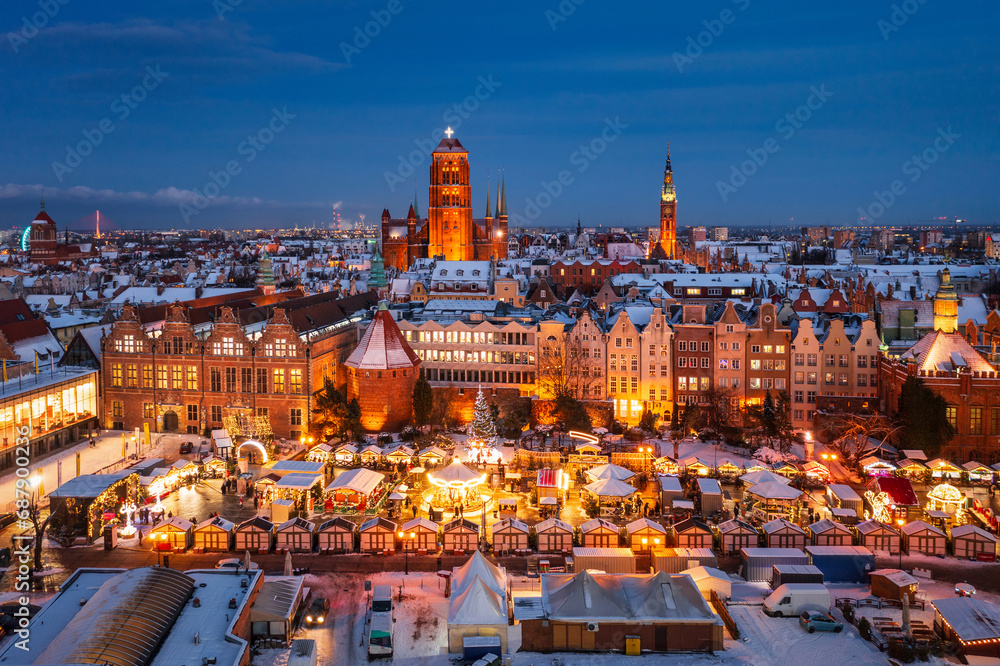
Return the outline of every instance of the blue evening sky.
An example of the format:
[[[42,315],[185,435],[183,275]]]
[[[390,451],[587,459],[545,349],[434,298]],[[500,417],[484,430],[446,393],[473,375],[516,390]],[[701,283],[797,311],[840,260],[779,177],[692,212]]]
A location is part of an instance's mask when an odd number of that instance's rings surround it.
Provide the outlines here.
[[[0,24],[0,229],[22,226],[37,213],[40,189],[45,188],[48,211],[62,228],[98,210],[124,228],[329,226],[335,207],[344,222],[378,218],[383,208],[403,217],[416,189],[420,211],[426,214],[428,159],[421,148],[449,124],[470,152],[475,217],[484,215],[487,179],[495,189],[498,171],[504,169],[512,228],[516,220],[544,226],[591,225],[655,226],[667,143],[671,143],[680,225],[856,224],[861,208],[897,225],[950,215],[985,224],[998,222],[998,124],[1000,120],[1000,9],[995,2],[926,0],[819,3],[720,0],[692,3],[581,1],[422,3],[409,0],[317,2],[252,0],[180,0],[164,3],[7,0]]]

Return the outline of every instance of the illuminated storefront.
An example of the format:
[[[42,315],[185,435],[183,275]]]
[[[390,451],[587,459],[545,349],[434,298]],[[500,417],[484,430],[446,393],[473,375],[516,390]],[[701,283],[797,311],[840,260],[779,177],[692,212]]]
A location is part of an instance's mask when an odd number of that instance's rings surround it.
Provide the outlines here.
[[[26,429],[30,434],[33,455],[43,454],[86,437],[88,426],[98,415],[97,370],[58,369],[54,374],[47,371],[10,380],[3,384],[3,393],[0,397],[0,434],[4,440],[0,454],[0,469],[10,467],[14,464],[15,445],[20,432]]]

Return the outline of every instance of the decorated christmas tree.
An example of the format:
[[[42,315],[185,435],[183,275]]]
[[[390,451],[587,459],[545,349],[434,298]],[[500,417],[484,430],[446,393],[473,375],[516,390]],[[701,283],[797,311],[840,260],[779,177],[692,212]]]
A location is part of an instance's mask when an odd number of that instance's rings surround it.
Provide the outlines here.
[[[476,442],[478,446],[486,449],[495,448],[498,441],[496,427],[487,401],[480,386],[475,404],[473,418],[469,430],[470,439]]]

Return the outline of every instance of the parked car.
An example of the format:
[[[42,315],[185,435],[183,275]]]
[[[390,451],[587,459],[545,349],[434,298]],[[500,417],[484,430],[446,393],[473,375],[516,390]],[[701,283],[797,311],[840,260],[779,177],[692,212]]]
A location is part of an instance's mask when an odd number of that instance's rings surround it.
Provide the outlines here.
[[[840,633],[843,628],[842,623],[831,615],[820,611],[812,610],[802,611],[799,617],[799,624],[803,627],[811,634],[817,631],[830,631],[836,633]]]
[[[305,622],[307,626],[316,626],[324,623],[326,615],[329,610],[330,604],[329,600],[325,598],[315,598],[312,602],[305,616]]]
[[[193,452],[193,442],[185,442],[180,445],[180,454],[189,454]]]
[[[239,558],[227,558],[219,561],[216,566],[217,569],[244,569],[244,561]],[[251,561],[250,566],[250,570],[259,570],[259,565]]]
[[[4,513],[0,515],[0,529],[2,529],[17,522],[18,518],[15,513]]]

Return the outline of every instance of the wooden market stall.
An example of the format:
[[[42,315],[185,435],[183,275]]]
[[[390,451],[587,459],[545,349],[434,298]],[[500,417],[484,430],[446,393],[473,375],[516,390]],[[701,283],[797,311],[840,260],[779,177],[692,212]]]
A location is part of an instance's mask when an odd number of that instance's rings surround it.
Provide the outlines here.
[[[904,524],[901,528],[902,535],[902,546],[907,553],[915,552],[930,555],[946,555],[946,536],[940,529],[920,520]]]
[[[720,545],[722,552],[728,554],[739,553],[742,548],[754,548],[759,546],[760,534],[753,526],[746,522],[738,519],[733,519],[720,524],[718,528],[720,539]]]
[[[997,537],[977,526],[968,524],[951,528],[952,545],[955,557],[971,559],[978,559],[984,561],[995,561],[997,549]]]
[[[898,554],[900,547],[900,533],[891,526],[873,520],[869,520],[858,524],[855,528],[858,536],[858,544],[872,551],[885,551],[891,554]]]
[[[823,519],[813,523],[807,527],[807,531],[813,545],[822,546],[844,546],[853,545],[853,535],[849,528],[836,521],[828,519]]]
[[[629,536],[629,545],[634,552],[648,551],[652,548],[659,548],[667,544],[667,529],[662,525],[648,518],[640,518],[625,526]]]
[[[915,600],[919,582],[907,572],[897,569],[879,569],[869,573],[872,594],[873,596],[885,599],[903,600],[904,593],[910,601]]]
[[[459,517],[452,520],[442,526],[443,551],[459,554],[477,550],[481,526],[465,518]]]
[[[281,550],[288,550],[294,552],[312,552],[316,524],[297,516],[286,521],[276,528],[276,549]]]
[[[423,554],[434,553],[438,551],[438,541],[439,525],[426,518],[418,517],[403,524],[398,530],[404,534],[402,541],[402,549],[406,552]]]
[[[149,533],[147,539],[153,544],[165,541],[170,544],[171,549],[175,552],[187,550],[191,546],[194,524],[178,515],[156,524]]]
[[[320,554],[337,554],[353,552],[354,548],[356,524],[341,515],[321,523],[317,529],[317,539]]]
[[[226,552],[232,549],[233,536],[236,525],[220,516],[216,516],[198,524],[193,530],[194,540],[194,548],[196,552]]]
[[[391,554],[395,552],[396,544],[397,523],[381,517],[373,517],[362,524],[359,529],[360,537],[360,552],[365,553],[378,553]]]
[[[619,529],[615,524],[607,520],[599,518],[595,518],[587,521],[580,526],[582,534],[582,543],[583,547],[598,547],[603,548],[619,546]]]
[[[705,523],[695,518],[689,518],[673,526],[673,534],[674,546],[678,548],[713,548],[714,533],[711,528]]]
[[[344,443],[337,447],[333,454],[334,464],[344,467],[353,466],[358,455],[358,449],[354,444]]]
[[[779,518],[764,524],[762,528],[764,533],[766,543],[768,548],[792,548],[804,550],[806,545],[806,533],[801,527],[784,519]]]
[[[513,519],[504,519],[491,526],[494,552],[499,555],[519,552],[528,550],[529,536],[529,527],[523,522]]]
[[[553,553],[570,552],[573,546],[573,528],[567,522],[554,518],[550,518],[537,524],[535,528],[538,539],[538,553]]]
[[[326,496],[332,500],[332,512],[363,512],[378,504],[385,494],[383,483],[385,479],[385,475],[370,469],[358,468],[344,472],[335,478],[325,489]]]
[[[261,554],[265,554],[269,552],[273,544],[274,524],[266,519],[258,516],[245,521],[236,527],[234,545],[236,550],[240,552],[248,550]]]

